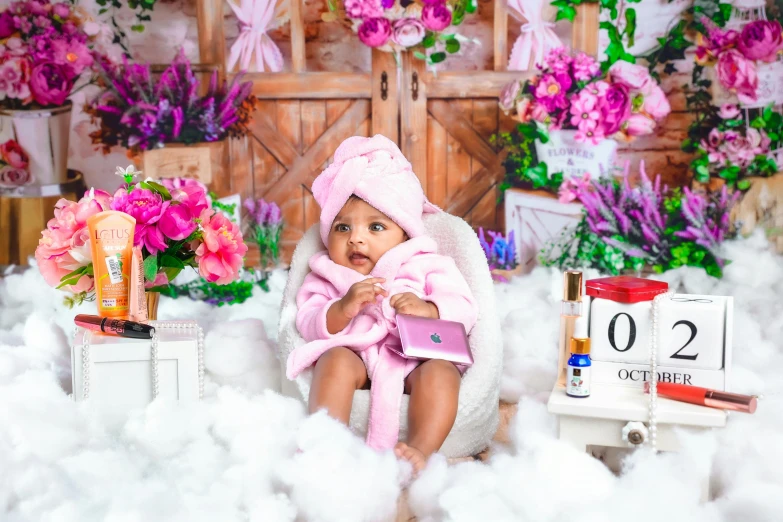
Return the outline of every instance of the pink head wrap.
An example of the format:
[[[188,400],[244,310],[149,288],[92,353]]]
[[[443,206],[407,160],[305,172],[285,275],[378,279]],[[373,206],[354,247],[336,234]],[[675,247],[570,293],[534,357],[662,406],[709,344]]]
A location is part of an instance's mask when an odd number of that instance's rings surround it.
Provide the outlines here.
[[[371,138],[354,136],[345,140],[336,150],[333,163],[313,181],[312,192],[321,209],[320,232],[324,245],[328,244],[328,235],[335,218],[351,195],[356,195],[386,215],[397,224],[412,238],[425,235],[422,217],[423,213],[433,213],[441,211],[426,199],[421,185],[410,164],[394,142],[379,134]]]

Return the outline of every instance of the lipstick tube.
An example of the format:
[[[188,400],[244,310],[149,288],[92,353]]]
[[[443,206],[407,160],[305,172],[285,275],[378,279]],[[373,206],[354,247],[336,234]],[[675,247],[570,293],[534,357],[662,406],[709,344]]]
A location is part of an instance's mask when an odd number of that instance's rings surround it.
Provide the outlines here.
[[[757,397],[692,386],[681,384],[659,382],[657,384],[657,392],[660,396],[683,402],[720,409],[743,412],[752,414],[756,411],[757,403]],[[645,393],[649,393],[649,382],[644,382]]]
[[[75,317],[75,322],[77,326],[94,331],[128,338],[143,339],[151,339],[155,331],[154,327],[148,325],[126,320],[100,317],[91,315],[80,314]]]

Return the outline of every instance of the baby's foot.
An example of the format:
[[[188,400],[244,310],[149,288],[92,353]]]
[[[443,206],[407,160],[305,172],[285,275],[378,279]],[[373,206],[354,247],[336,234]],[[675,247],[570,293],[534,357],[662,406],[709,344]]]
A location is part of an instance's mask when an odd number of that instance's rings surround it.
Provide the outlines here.
[[[412,465],[414,478],[426,466],[426,459],[423,453],[419,450],[400,441],[394,448],[395,455],[399,458],[405,459]]]

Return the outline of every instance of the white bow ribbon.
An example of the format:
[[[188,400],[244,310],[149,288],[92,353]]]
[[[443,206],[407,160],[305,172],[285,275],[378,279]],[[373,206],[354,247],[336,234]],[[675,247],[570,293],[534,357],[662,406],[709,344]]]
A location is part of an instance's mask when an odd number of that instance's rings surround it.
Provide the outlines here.
[[[236,42],[232,45],[227,67],[230,72],[239,61],[241,70],[249,71],[251,60],[255,53],[255,72],[278,72],[282,70],[283,64],[283,58],[280,50],[267,34],[274,19],[276,8],[277,0],[241,0],[241,6],[237,6],[233,1],[228,0],[229,5],[236,15],[239,23],[240,32]]]
[[[531,66],[531,57],[535,56],[533,64],[542,64],[546,53],[550,50],[564,45],[553,30],[555,24],[542,20],[543,0],[509,0],[508,5],[512,10],[512,16],[521,15],[528,22],[521,26],[521,33],[515,42],[509,59],[508,70],[528,70]]]

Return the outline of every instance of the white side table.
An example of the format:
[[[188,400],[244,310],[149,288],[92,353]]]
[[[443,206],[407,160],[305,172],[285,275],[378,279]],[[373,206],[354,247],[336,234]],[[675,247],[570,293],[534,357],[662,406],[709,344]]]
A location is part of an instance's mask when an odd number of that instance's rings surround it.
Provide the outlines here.
[[[586,451],[588,445],[626,448],[633,445],[623,438],[623,430],[629,422],[640,422],[647,426],[649,419],[649,396],[643,393],[641,389],[607,385],[594,385],[590,396],[586,398],[573,398],[566,395],[564,387],[555,386],[548,401],[548,411],[558,415],[559,439],[566,441],[582,451]],[[662,451],[678,451],[680,447],[675,430],[680,429],[699,431],[725,426],[727,415],[726,411],[671,400],[659,396],[657,411],[657,448]],[[702,500],[707,500],[709,495],[709,476],[702,482]],[[637,439],[641,445],[644,440]]]

